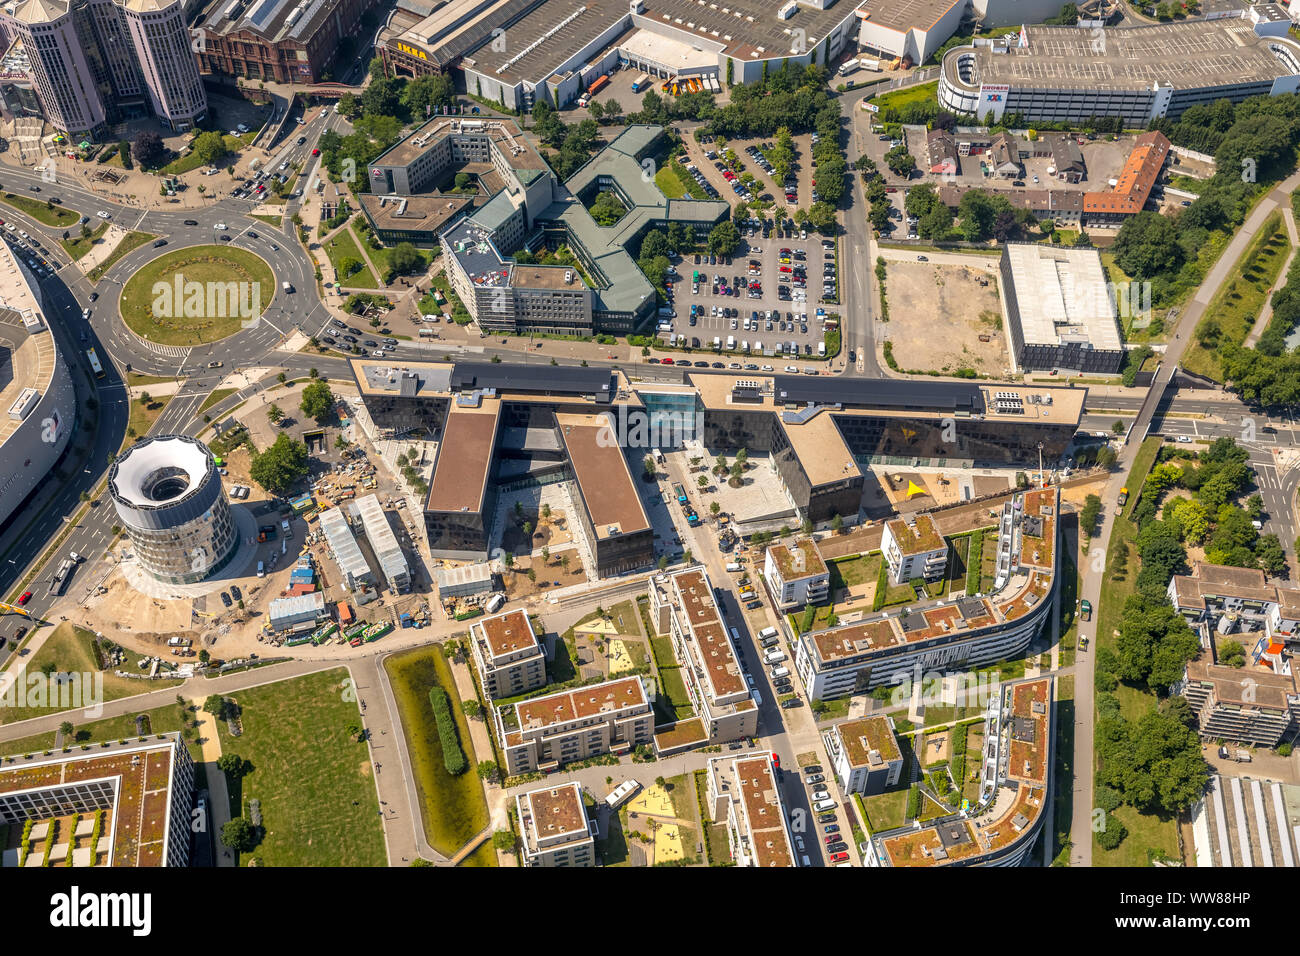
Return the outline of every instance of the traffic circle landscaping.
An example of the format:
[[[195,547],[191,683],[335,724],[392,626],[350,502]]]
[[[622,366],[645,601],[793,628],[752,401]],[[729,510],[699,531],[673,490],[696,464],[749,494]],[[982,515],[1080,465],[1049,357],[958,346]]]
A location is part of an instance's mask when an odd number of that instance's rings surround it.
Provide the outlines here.
[[[175,250],[144,265],[125,283],[120,301],[120,314],[132,333],[160,345],[195,346],[225,338],[256,321],[269,305],[276,292],[275,276],[269,264],[256,254],[241,249],[211,244]]]

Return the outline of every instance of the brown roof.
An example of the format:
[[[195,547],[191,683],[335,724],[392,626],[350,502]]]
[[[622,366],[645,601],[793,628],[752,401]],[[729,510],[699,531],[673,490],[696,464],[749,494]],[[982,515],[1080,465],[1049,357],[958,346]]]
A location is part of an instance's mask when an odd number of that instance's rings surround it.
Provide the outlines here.
[[[516,704],[518,726],[525,730],[557,725],[577,720],[648,704],[642,684],[638,677],[629,677],[565,691],[544,697],[530,699]]]
[[[711,586],[702,569],[695,568],[677,573],[673,578],[681,605],[689,621],[699,660],[706,669],[707,683],[715,698],[747,691],[747,687],[724,623],[716,606]]]
[[[886,762],[901,759],[901,752],[887,717],[879,715],[858,720],[848,721],[836,725],[836,729],[851,767],[871,767],[870,753],[875,752]]]
[[[1190,575],[1175,575],[1172,579],[1177,606],[1185,608],[1206,608],[1205,597],[1218,598],[1230,597],[1244,600],[1266,602],[1279,602],[1279,590],[1268,585],[1265,574],[1261,570],[1217,565],[1197,562]]]
[[[647,529],[650,525],[622,451],[614,438],[615,434],[604,416],[573,413],[558,413],[556,417],[581,493],[597,537],[604,538],[613,533],[628,534]]]
[[[902,554],[907,556],[932,552],[944,548],[944,540],[931,516],[925,513],[918,513],[913,516],[911,521],[901,518],[888,521],[888,527]]]
[[[768,551],[777,566],[783,580],[788,582],[827,573],[827,568],[815,541],[808,537],[802,537],[792,542],[790,546],[780,543],[769,546]],[[796,568],[794,550],[801,552],[803,564],[801,568]]]
[[[474,626],[480,629],[493,656],[501,656],[527,648],[538,647],[538,642],[526,613],[521,608],[495,616],[485,618]]]
[[[1264,667],[1237,668],[1214,663],[1209,650],[1205,649],[1187,667],[1188,682],[1213,684],[1214,700],[1218,703],[1283,712],[1289,709],[1288,696],[1295,696],[1297,692],[1294,676],[1287,674],[1281,674]]]
[[[541,789],[522,794],[522,801],[531,812],[531,827],[536,838],[541,839],[573,833],[589,834],[587,817],[579,784],[575,782],[558,787]]]
[[[1166,161],[1170,147],[1170,141],[1159,131],[1150,131],[1139,136],[1117,179],[1117,184],[1113,190],[1086,193],[1084,211],[1090,213],[1135,214],[1142,210]]]
[[[500,399],[484,398],[478,408],[461,406],[454,403],[450,406],[439,447],[433,478],[426,507],[432,511],[457,512],[477,512],[481,510],[493,456],[500,406]]]
[[[788,842],[783,812],[771,765],[771,753],[736,760],[734,766],[749,825],[752,848],[758,867],[788,867],[794,865],[793,855]]]

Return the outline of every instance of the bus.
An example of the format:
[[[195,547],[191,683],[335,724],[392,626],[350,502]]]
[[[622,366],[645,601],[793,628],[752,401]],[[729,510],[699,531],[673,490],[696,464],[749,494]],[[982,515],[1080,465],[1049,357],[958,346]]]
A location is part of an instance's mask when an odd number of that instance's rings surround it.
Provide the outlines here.
[[[92,347],[86,351],[86,355],[90,364],[91,369],[97,378],[103,378],[105,374],[104,370],[97,356],[95,349]]]
[[[610,810],[616,810],[625,802],[633,797],[641,788],[639,781],[629,780],[621,784],[606,796],[605,800]]]

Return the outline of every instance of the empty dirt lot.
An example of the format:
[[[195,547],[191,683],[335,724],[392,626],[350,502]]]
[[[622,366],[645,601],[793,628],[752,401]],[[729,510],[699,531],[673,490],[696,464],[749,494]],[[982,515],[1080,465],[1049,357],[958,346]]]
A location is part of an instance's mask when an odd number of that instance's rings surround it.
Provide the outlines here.
[[[1009,365],[997,288],[996,275],[970,266],[940,265],[931,263],[890,261],[887,267],[886,291],[890,307],[889,335],[895,360],[901,370],[936,371],[952,374],[965,367],[982,374],[1003,375]]]

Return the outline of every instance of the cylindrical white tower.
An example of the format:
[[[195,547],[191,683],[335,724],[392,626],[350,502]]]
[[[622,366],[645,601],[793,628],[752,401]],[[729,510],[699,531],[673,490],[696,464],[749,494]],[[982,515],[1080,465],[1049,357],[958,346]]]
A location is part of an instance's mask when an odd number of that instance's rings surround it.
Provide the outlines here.
[[[140,564],[158,580],[179,585],[201,581],[223,568],[237,551],[238,531],[212,455],[205,445],[189,436],[173,435],[146,439],[136,444],[114,463],[109,473],[109,490],[121,521],[132,541]]]

